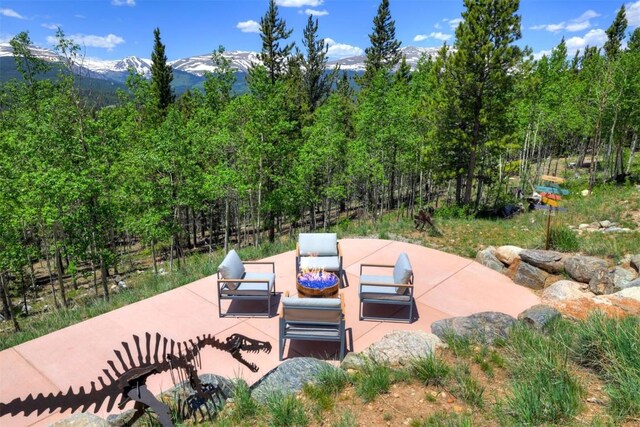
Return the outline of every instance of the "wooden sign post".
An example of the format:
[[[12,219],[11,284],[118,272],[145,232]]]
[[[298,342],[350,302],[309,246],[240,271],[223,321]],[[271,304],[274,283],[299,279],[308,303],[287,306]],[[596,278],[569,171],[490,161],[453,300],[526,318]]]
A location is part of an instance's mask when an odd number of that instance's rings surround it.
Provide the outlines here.
[[[559,205],[563,195],[568,195],[569,191],[560,187],[559,184],[563,184],[565,181],[563,178],[546,175],[542,175],[541,178],[543,185],[535,186],[536,190],[540,192],[542,204],[540,207],[536,206],[536,209],[543,209],[548,211],[548,216],[546,234],[546,240],[545,249],[549,251],[550,241],[550,236],[551,218],[552,212],[566,211],[566,208],[561,208]]]

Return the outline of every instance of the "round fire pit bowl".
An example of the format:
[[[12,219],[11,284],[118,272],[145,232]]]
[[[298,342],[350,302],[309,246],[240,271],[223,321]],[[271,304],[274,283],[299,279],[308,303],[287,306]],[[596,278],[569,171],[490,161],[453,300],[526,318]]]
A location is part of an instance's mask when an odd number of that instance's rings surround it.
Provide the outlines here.
[[[339,289],[339,280],[336,274],[329,272],[309,272],[299,274],[296,279],[296,284],[298,295],[299,297],[308,298],[336,297]]]

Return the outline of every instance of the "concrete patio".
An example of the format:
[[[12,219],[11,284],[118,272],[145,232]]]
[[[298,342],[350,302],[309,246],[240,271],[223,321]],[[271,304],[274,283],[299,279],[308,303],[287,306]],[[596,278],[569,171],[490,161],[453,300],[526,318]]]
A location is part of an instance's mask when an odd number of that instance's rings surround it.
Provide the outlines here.
[[[241,377],[251,384],[278,365],[278,329],[277,304],[284,290],[296,295],[295,276],[295,253],[291,251],[265,259],[275,262],[277,297],[271,309],[274,316],[270,318],[217,317],[216,276],[211,276],[159,295],[94,318],[4,351],[0,352],[0,401],[5,404],[18,397],[23,398],[29,395],[56,393],[71,386],[75,392],[81,387],[88,389],[108,367],[107,360],[116,360],[113,351],[121,348],[123,340],[132,343],[132,336],[158,333],[176,341],[184,341],[210,333],[223,340],[232,333],[239,333],[251,338],[271,342],[273,349],[270,354],[247,354],[246,359],[258,365],[260,370],[254,374],[223,351],[204,348],[200,373],[212,373],[233,378]],[[471,260],[412,244],[378,239],[342,239],[340,242],[348,286],[340,291],[346,299],[347,351],[360,351],[392,330],[430,330],[431,323],[444,318],[468,315],[485,311],[497,311],[516,316],[525,309],[540,302],[538,297],[526,288],[514,284],[510,279]],[[393,264],[401,251],[408,254],[414,269],[417,320],[410,324],[358,320],[358,285],[359,267],[362,262]],[[334,360],[337,345],[320,342],[295,343],[285,349],[285,357],[313,356]],[[72,413],[50,413],[0,417],[0,425],[4,427],[14,426],[47,425]],[[170,373],[151,376],[147,384],[155,395],[173,386]],[[234,302],[230,312],[246,309],[245,303]],[[394,306],[379,306],[389,314],[393,314]],[[98,414],[105,417],[104,404]],[[230,305],[224,302],[224,312]]]

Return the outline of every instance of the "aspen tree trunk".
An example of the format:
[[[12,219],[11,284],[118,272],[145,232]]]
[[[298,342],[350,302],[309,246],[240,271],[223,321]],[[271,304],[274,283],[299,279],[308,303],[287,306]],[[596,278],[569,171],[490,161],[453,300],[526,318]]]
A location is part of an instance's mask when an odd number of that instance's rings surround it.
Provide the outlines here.
[[[225,223],[224,244],[224,253],[226,254],[228,253],[229,239],[230,224],[229,221],[229,200],[227,196],[225,199]]]
[[[20,332],[21,330],[16,316],[13,311],[13,307],[9,295],[8,289],[5,282],[4,275],[3,271],[0,275],[0,284],[2,292],[4,296],[4,303],[9,316],[12,320],[15,332]]]
[[[632,143],[629,157],[626,168],[625,173],[628,174],[630,173],[631,166],[633,162],[633,157],[634,157],[637,140],[638,135],[634,133],[634,137]]]
[[[156,241],[154,236],[151,240],[151,248],[153,264],[154,275],[158,275],[157,258],[156,248],[155,243]]]

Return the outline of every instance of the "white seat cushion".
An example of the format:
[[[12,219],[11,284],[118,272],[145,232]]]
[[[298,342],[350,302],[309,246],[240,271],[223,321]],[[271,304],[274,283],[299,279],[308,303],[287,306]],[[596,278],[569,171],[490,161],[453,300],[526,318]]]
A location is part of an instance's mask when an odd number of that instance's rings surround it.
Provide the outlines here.
[[[403,294],[398,294],[395,287],[382,286],[368,285],[361,285],[360,295],[360,299],[375,299],[393,301],[406,302],[411,301],[411,296]],[[408,290],[406,287],[404,291]]]
[[[338,272],[340,268],[340,260],[338,256],[300,256],[300,270],[321,270],[334,272]]]
[[[275,275],[271,273],[259,273],[247,272],[242,279],[264,280],[268,280],[268,283],[264,282],[240,282],[237,286],[231,287],[227,282],[221,289],[221,294],[226,295],[254,295],[267,294],[273,291],[275,280]]]
[[[329,256],[338,254],[337,247],[337,233],[300,233],[298,240],[298,245],[300,256]]]
[[[393,276],[381,275],[362,275],[360,278],[360,284],[394,284]],[[395,292],[395,288],[390,288],[393,289]]]

